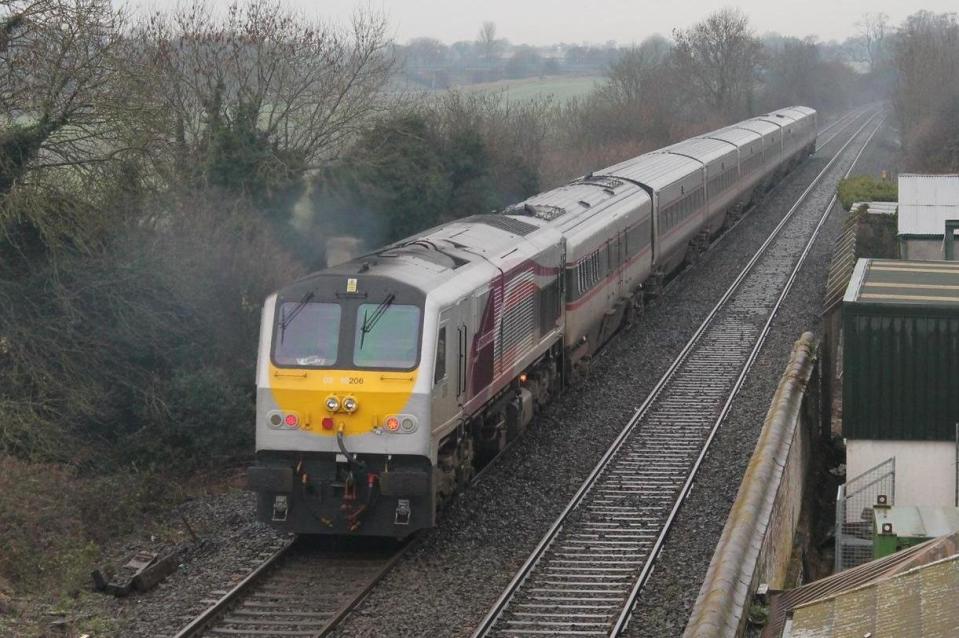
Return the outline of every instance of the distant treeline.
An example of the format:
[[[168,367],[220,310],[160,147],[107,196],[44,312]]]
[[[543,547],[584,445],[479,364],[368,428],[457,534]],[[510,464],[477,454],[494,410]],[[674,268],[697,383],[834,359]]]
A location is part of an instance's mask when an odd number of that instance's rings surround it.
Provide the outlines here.
[[[408,88],[443,89],[464,85],[502,80],[557,75],[605,75],[610,66],[636,45],[609,41],[602,43],[560,43],[537,46],[513,43],[501,36],[498,24],[486,22],[479,26],[476,39],[448,43],[429,37],[417,37],[406,42],[393,44],[393,53],[399,62],[397,81]],[[816,44],[817,54],[824,59],[852,66],[860,70],[869,67],[871,43],[868,28],[878,16],[867,16],[852,34],[840,42],[834,41],[822,43],[810,38],[804,42]],[[786,43],[797,40],[768,32],[759,37],[766,50],[778,50]],[[663,41],[662,35],[651,37]]]

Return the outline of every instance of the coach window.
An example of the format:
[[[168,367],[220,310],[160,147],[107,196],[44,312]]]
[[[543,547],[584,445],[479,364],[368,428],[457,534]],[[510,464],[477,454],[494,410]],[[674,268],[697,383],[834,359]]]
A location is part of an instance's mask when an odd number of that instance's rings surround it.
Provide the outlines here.
[[[437,341],[434,377],[434,386],[446,378],[446,326],[440,328]]]

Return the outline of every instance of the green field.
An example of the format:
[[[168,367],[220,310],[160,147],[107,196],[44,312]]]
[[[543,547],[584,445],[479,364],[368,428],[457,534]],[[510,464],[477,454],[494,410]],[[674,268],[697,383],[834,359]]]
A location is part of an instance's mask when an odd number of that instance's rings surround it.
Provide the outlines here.
[[[551,97],[558,101],[565,101],[574,98],[585,96],[602,81],[602,76],[552,76],[540,78],[527,78],[457,86],[453,89],[470,93],[479,92],[504,92],[509,100],[523,101],[534,98]]]

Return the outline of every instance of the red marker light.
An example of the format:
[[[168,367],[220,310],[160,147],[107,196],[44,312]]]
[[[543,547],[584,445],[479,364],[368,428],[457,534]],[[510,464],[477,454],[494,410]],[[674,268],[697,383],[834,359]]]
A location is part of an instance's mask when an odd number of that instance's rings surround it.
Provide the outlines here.
[[[328,430],[334,430],[334,421],[331,417],[327,417],[322,419],[322,425],[323,429]]]
[[[294,427],[298,424],[298,417],[294,414],[287,414],[285,418],[285,422],[287,426]]]
[[[394,432],[398,430],[400,426],[400,422],[398,418],[394,416],[391,416],[386,419],[386,429],[392,432]]]

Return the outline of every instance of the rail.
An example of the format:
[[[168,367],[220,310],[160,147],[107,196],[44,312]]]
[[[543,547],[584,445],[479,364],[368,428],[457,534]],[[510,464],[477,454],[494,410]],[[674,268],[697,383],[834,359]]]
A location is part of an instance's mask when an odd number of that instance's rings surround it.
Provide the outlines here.
[[[476,630],[473,636],[546,634],[561,635],[618,635],[629,621],[635,601],[648,578],[671,525],[716,434],[770,330],[771,323],[802,266],[833,204],[815,214],[800,207],[846,154],[847,149],[879,115],[873,112],[840,148],[792,206],[709,314],[636,412]],[[862,142],[864,150],[879,126]],[[781,266],[793,262],[791,271]]]
[[[753,582],[764,542],[769,542],[768,532],[781,482],[794,443],[807,386],[814,370],[818,345],[812,333],[807,332],[796,342],[765,419],[764,424],[738,493],[726,522],[692,612],[683,637],[702,638],[737,634],[742,624],[744,613],[749,601],[749,589],[738,586]],[[794,530],[790,528],[785,532],[791,538]]]
[[[288,542],[270,556],[218,600],[177,633],[174,638],[195,638],[206,635],[253,636],[326,636],[354,608],[415,542],[410,541],[396,548],[384,547],[363,548],[310,546],[309,541],[300,539]],[[348,539],[366,544],[370,539]],[[323,542],[338,542],[326,538]]]

